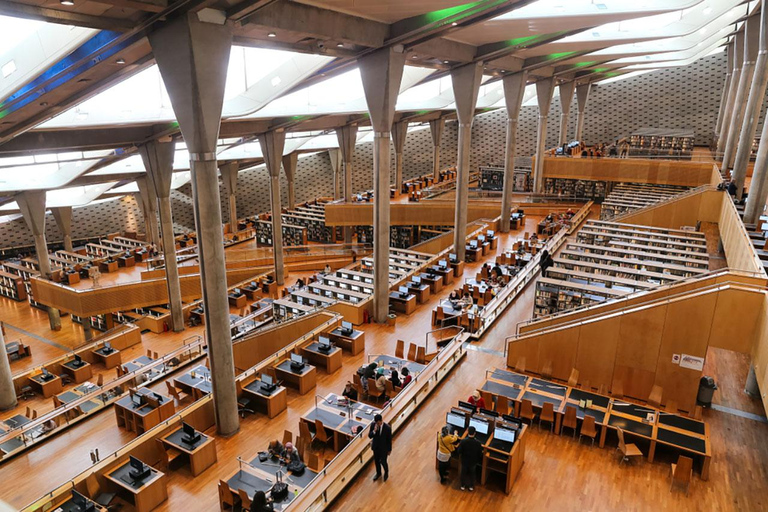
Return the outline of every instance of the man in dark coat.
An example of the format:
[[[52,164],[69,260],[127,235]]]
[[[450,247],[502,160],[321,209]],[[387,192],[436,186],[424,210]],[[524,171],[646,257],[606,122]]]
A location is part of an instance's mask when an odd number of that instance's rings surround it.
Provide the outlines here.
[[[469,491],[473,491],[475,482],[476,466],[482,462],[483,452],[482,443],[476,439],[476,427],[470,426],[468,430],[468,435],[458,446],[457,451],[461,458],[460,478],[461,484],[461,490],[469,489]]]
[[[383,480],[387,482],[388,476],[388,466],[387,459],[392,449],[392,433],[390,425],[384,423],[381,414],[376,414],[374,418],[374,424],[372,425],[368,435],[371,440],[371,447],[373,451],[376,473],[373,479],[375,481],[381,477],[381,472],[383,467]]]

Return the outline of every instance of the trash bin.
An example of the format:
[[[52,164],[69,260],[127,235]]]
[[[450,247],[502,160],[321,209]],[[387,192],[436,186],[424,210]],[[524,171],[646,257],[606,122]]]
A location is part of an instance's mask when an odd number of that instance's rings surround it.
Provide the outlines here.
[[[717,388],[713,378],[709,376],[702,376],[700,380],[699,388],[697,398],[697,404],[703,406],[709,407],[711,404],[714,392]]]
[[[388,314],[387,323],[389,326],[395,326],[396,322],[396,315],[392,313]]]

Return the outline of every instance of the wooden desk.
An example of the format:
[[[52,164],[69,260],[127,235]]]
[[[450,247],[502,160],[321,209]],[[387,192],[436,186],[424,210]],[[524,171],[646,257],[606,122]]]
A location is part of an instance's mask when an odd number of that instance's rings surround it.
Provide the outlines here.
[[[481,484],[485,485],[490,472],[498,472],[505,476],[505,493],[509,494],[514,483],[524,463],[526,435],[528,426],[524,425],[517,432],[514,442],[509,450],[504,450],[494,447],[494,436],[492,434],[484,445],[484,451],[481,474]]]
[[[461,261],[456,261],[458,262],[450,262],[450,265],[453,269],[454,273],[454,277],[459,277],[463,275],[465,266],[465,262]]]
[[[277,378],[299,390],[300,394],[304,395],[316,387],[316,368],[310,364],[306,364],[301,373],[296,373],[291,369],[290,360],[285,360],[274,367]]]
[[[427,284],[416,285],[409,281],[408,286],[409,291],[416,296],[417,300],[420,304],[427,302],[430,296],[430,286]]]
[[[122,257],[118,257],[118,266],[121,267],[129,268],[135,266],[136,261],[134,256],[120,256]]]
[[[256,293],[260,293],[261,290],[258,286],[254,287],[250,285],[246,285],[241,288],[244,293],[249,300],[257,300],[261,297]]]
[[[201,396],[209,394],[212,392],[211,372],[205,365],[199,365],[198,366],[180,376],[174,378],[174,385],[186,393],[194,396],[197,395]]]
[[[229,306],[237,308],[242,308],[246,306],[247,302],[247,296],[242,293],[238,295],[230,294],[228,296]]]
[[[302,355],[312,364],[319,367],[324,367],[327,373],[333,373],[341,368],[342,364],[342,351],[340,347],[333,346],[330,351],[326,353],[320,351],[320,344],[317,342],[313,342],[302,348]]]
[[[47,381],[42,379],[42,374],[38,374],[30,377],[31,384],[39,389],[43,396],[43,397],[48,398],[62,392],[63,388],[61,379],[56,375]]]
[[[423,282],[427,283],[430,287],[431,292],[433,295],[439,293],[443,288],[443,284],[444,280],[442,275],[432,274],[434,275],[426,274],[419,274]]]
[[[190,462],[191,470],[193,476],[197,476],[211,466],[217,461],[217,454],[214,438],[199,432],[201,439],[193,445],[189,445],[183,440],[184,433],[181,427],[173,432],[163,437],[162,441],[165,446],[179,450],[187,456]]]
[[[54,503],[48,510],[55,512],[80,512],[82,509],[74,502],[70,493],[65,493],[58,499]],[[89,503],[94,505],[93,512],[106,512],[107,510],[86,497]]]
[[[396,311],[406,314],[411,314],[416,308],[416,296],[410,293],[406,298],[402,298],[398,292],[390,292],[389,298],[391,307]]]
[[[278,386],[271,394],[265,394],[261,389],[261,380],[257,379],[243,387],[243,392],[258,404],[264,407],[269,418],[273,418],[281,412],[287,409],[287,389],[283,386]]]
[[[470,245],[465,245],[465,256],[467,261],[474,262],[478,261],[478,255],[483,252],[481,247],[474,247]]]
[[[365,347],[365,332],[361,330],[353,330],[352,335],[346,335],[342,333],[341,328],[337,328],[329,333],[329,338],[340,347],[345,350],[349,351],[354,355],[356,355],[363,351]]]
[[[100,272],[105,273],[110,273],[118,271],[118,261],[105,261],[100,262],[98,267]]]
[[[121,497],[134,504],[136,512],[149,512],[167,499],[167,484],[165,474],[152,468],[150,476],[143,481],[138,488],[123,479],[131,479],[128,475],[131,468],[130,464],[127,460],[125,463],[103,475],[111,485],[112,489],[118,492]]]
[[[443,278],[443,284],[447,286],[453,283],[453,276],[454,272],[452,268],[448,267],[442,268],[444,267],[435,266],[431,267],[435,273]]]
[[[118,426],[141,434],[169,418],[175,413],[175,407],[172,399],[163,395],[159,395],[162,399],[158,408],[145,404],[139,407],[135,407],[129,394],[126,395],[114,403],[114,407]],[[146,388],[141,388],[136,392],[140,395],[148,396],[154,394]]]
[[[313,428],[316,424],[316,420],[320,420],[326,430],[332,433],[335,452],[340,451],[349,439],[354,436],[352,430],[358,427],[365,427],[373,421],[374,416],[381,411],[367,404],[359,402],[350,402],[351,406],[346,405],[339,395],[332,393],[321,399],[317,398],[317,406],[302,416],[300,421],[305,422]]]
[[[64,372],[72,377],[74,382],[79,384],[93,377],[92,367],[89,363],[83,360],[79,366],[75,365],[75,361],[74,359],[63,364],[61,367]]]

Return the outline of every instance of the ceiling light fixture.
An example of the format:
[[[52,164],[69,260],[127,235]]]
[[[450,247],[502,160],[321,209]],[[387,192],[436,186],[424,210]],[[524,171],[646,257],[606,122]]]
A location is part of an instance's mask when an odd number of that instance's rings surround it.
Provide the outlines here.
[[[125,59],[121,58],[119,58],[114,62],[119,65],[124,65],[126,63]]]
[[[46,107],[48,106],[48,102],[41,102],[39,105],[42,107]]]
[[[274,32],[270,32],[266,35],[271,38],[277,37],[276,36],[276,34]]]
[[[14,60],[11,60],[2,66],[2,72],[3,78],[6,78],[16,71],[17,68]]]
[[[343,43],[337,43],[337,45],[336,46],[341,48],[345,46],[344,45]]]
[[[74,6],[74,1],[72,0],[60,0],[60,4],[66,6]]]
[[[459,24],[456,22],[452,22],[452,23],[451,25],[455,27],[456,26]]]

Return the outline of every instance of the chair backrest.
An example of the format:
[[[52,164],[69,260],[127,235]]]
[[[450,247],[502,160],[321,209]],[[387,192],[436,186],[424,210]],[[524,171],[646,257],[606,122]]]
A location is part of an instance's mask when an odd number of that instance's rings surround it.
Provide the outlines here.
[[[480,394],[488,410],[494,410],[494,408],[493,395],[490,393],[486,391],[480,390]]]
[[[288,443],[293,441],[293,436],[292,432],[288,430],[284,430],[284,434],[282,443],[284,446]]]
[[[54,407],[57,408],[62,406],[62,403],[58,397],[54,395],[53,397]]]
[[[308,424],[304,421],[299,421],[300,430],[299,434],[301,438],[306,441],[312,439],[311,432],[310,432]]]
[[[97,378],[97,386],[101,387],[104,383],[104,378],[103,374],[100,373]]]
[[[414,344],[409,344],[407,360],[414,361],[416,360],[416,356],[417,346]]]
[[[395,356],[399,358],[403,358],[404,356],[405,344],[404,340],[398,339],[396,343],[396,347]]]
[[[496,411],[501,415],[510,414],[509,401],[507,397],[502,396],[498,396],[496,403]]]
[[[531,401],[527,399],[523,399],[521,403],[521,413],[520,413],[522,417],[533,417],[533,412],[532,403]]]
[[[38,411],[35,409],[33,409],[31,419],[33,420],[37,419],[38,415]]]
[[[315,439],[322,442],[328,442],[329,438],[325,429],[324,425],[322,421],[316,418],[315,422],[315,426],[316,430]]]
[[[86,477],[86,487],[88,494],[91,499],[97,498],[101,492],[101,488],[95,473],[92,473]]]
[[[385,385],[386,393],[388,397],[393,397],[396,393],[393,384],[391,380],[387,379]]]
[[[550,360],[546,360],[543,365],[541,370],[541,374],[543,377],[548,379],[551,378],[553,372],[553,368],[552,361]]]
[[[578,383],[579,377],[579,372],[576,368],[572,368],[572,369],[568,382],[568,386],[572,387],[576,387]]]
[[[663,388],[658,385],[653,385],[651,392],[648,399],[648,404],[649,404],[655,407],[660,407],[662,402]]]
[[[230,507],[234,508],[235,503],[235,499],[233,494],[227,482],[220,480],[218,487],[220,503],[222,506],[227,505]],[[93,495],[90,496],[93,498]]]
[[[617,428],[618,442],[618,447],[623,454],[626,454],[626,446],[623,433],[623,429]]]
[[[181,401],[181,399],[177,389],[169,382],[171,381],[165,381],[166,386],[168,391],[170,395],[178,401]]]
[[[568,405],[566,407],[565,414],[563,422],[563,425],[570,427],[575,427],[577,423],[577,411],[575,407]]]
[[[376,380],[373,378],[369,377],[367,380],[368,384],[368,388],[369,394],[373,394],[377,391],[376,384]]]
[[[155,439],[158,447],[158,452],[160,460],[160,465],[164,468],[168,468],[170,462],[169,457],[164,444],[160,438]]]
[[[585,415],[582,425],[581,434],[586,435],[590,437],[594,437],[597,433],[596,429],[595,420],[593,416]]]
[[[26,411],[25,415],[27,418],[31,418],[31,408],[28,406],[26,406]]]
[[[238,489],[238,494],[240,498],[241,502],[242,510],[246,510],[250,509],[252,500],[250,496],[248,494],[244,489]]]
[[[310,451],[307,457],[307,465],[312,471],[318,472],[322,470],[323,465],[323,461],[318,457],[316,453]]]
[[[673,481],[678,483],[687,484],[691,479],[693,459],[686,456],[680,455],[679,457],[673,473]]]
[[[152,358],[152,351],[148,349],[147,352],[147,357]]]
[[[554,407],[552,403],[550,402],[545,402],[542,407],[541,418],[546,420],[549,419],[553,419],[554,417]]]
[[[701,420],[702,418],[702,410],[703,412],[702,406],[700,406],[696,405],[693,412],[692,417],[697,420]]]
[[[418,346],[417,348],[415,361],[421,364],[426,364],[426,354],[425,347],[421,346]]]

